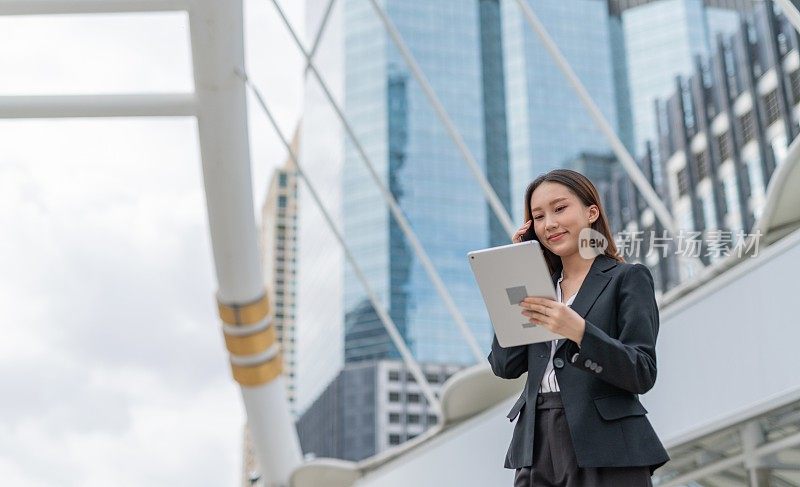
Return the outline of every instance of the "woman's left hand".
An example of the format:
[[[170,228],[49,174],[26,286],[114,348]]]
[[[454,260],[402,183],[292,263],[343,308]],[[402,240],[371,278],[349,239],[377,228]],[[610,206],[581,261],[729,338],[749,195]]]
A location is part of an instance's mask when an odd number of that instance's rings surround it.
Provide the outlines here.
[[[528,296],[519,304],[523,309],[522,314],[527,317],[529,322],[543,326],[552,332],[563,336],[575,342],[580,346],[581,341],[583,337],[585,328],[585,320],[575,311],[567,305],[548,298]]]

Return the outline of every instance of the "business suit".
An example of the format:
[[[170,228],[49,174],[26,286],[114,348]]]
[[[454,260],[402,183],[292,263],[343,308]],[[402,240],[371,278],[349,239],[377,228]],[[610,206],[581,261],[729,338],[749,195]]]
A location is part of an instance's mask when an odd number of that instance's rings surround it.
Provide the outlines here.
[[[578,467],[619,467],[648,466],[651,472],[668,461],[669,457],[645,415],[647,411],[637,397],[652,388],[656,379],[656,360],[655,349],[659,320],[651,273],[645,265],[621,263],[608,256],[601,255],[596,257],[571,307],[585,320],[585,330],[580,349],[573,340],[563,339],[558,341],[553,362]],[[538,389],[550,356],[549,343],[541,343],[504,348],[500,346],[495,335],[488,359],[494,373],[501,378],[512,379],[528,372],[525,388],[507,416],[511,421],[517,420],[505,461],[505,468],[530,467],[533,463]],[[555,285],[557,274],[552,276]]]

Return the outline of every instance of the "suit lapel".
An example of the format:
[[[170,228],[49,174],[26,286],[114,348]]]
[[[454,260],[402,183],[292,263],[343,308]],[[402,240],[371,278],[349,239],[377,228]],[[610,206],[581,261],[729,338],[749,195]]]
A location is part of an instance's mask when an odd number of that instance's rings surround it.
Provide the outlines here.
[[[582,284],[571,306],[581,317],[585,318],[591,308],[600,294],[605,288],[612,278],[605,272],[617,265],[617,261],[603,254],[601,254],[594,259],[589,271]],[[558,339],[556,347],[556,352],[566,341],[566,339]],[[553,277],[554,287],[561,273],[556,273]]]

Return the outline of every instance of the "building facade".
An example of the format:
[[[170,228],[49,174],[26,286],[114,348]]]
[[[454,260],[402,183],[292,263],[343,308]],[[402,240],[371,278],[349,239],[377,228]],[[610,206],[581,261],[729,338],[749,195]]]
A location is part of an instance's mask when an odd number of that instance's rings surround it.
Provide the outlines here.
[[[296,424],[304,455],[358,461],[414,438],[438,422],[438,418],[428,405],[423,393],[413,377],[401,361],[393,360],[364,361],[348,364],[310,407],[302,415]],[[458,364],[437,364],[421,364],[421,368],[432,388],[437,394],[446,380],[462,367]]]
[[[637,156],[643,156],[646,141],[656,139],[656,124],[653,106],[656,99],[668,96],[674,88],[673,81],[676,75],[687,76],[693,72],[695,56],[709,57],[717,33],[730,34],[738,30],[740,19],[740,10],[752,10],[752,2],[712,2],[701,0],[671,0],[639,1],[622,0],[610,2],[610,12],[617,17],[622,28],[631,112],[628,116],[632,118],[633,145],[630,149]]]
[[[570,86],[522,15],[516,1],[503,1],[503,39],[506,85],[507,116],[510,162],[510,187],[514,222],[522,222],[524,203],[521,199],[527,185],[537,176],[556,168],[563,167],[584,152],[602,153],[611,151],[609,145]],[[612,35],[608,5],[604,0],[549,0],[532,3],[533,9],[603,114],[616,130],[619,126],[617,111],[617,91],[615,87],[615,53],[612,49]]]
[[[786,18],[777,11],[771,2],[764,2],[742,21],[740,30],[731,36],[717,36],[713,56],[704,59],[696,56],[693,73],[687,77],[679,76],[673,79],[673,90],[670,96],[656,103],[657,139],[647,142],[645,154],[639,161],[649,179],[657,170],[653,147],[657,147],[663,182],[655,187],[671,210],[681,230],[698,233],[695,254],[706,266],[722,258],[741,240],[736,235],[750,234],[761,213],[770,179],[782,161],[789,143],[798,133],[798,104],[800,100],[800,60],[798,56],[798,36]],[[617,186],[629,188],[633,203],[627,215],[615,214],[615,231],[641,232],[642,248],[649,249],[651,235],[661,236],[663,231],[626,176],[621,175],[614,181]],[[653,252],[640,260],[651,266],[659,288],[665,290],[692,276],[692,268],[675,263],[674,254]]]
[[[295,325],[297,276],[297,215],[298,211],[297,198],[297,172],[290,158],[284,165],[274,171],[262,209],[260,246],[262,255],[262,269],[272,308],[274,310],[273,323],[276,333],[276,342],[280,347],[283,358],[283,372],[287,389],[287,396],[292,414],[297,416],[297,330]],[[295,135],[292,145],[296,154],[299,143],[299,131]]]
[[[501,239],[499,227],[493,219],[476,180],[382,25],[369,2],[346,0],[344,4],[345,107],[348,119],[379,176],[399,204],[479,343],[490,344],[491,327],[466,259],[467,251],[488,247]],[[500,14],[498,1],[445,0],[434,2],[415,0],[389,0],[381,3],[411,50],[470,151],[502,198],[508,198],[503,116],[505,95],[499,52]],[[475,360],[434,287],[374,183],[356,146],[347,140],[343,172],[343,210],[345,239],[414,356],[420,361],[471,364]],[[399,357],[357,278],[348,266],[344,278],[345,326],[344,354],[346,363]]]

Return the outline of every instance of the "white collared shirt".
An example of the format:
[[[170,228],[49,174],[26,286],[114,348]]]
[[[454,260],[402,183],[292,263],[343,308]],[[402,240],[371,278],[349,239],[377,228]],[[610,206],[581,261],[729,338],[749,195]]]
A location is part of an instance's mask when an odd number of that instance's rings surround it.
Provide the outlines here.
[[[539,392],[560,392],[560,391],[553,364],[553,360],[556,350],[557,340],[552,340],[550,343],[550,357],[543,377],[539,388]],[[556,285],[556,296],[558,302],[562,302],[562,297],[561,282],[563,279],[563,269]],[[567,300],[566,305],[570,307],[577,294],[577,292]]]

